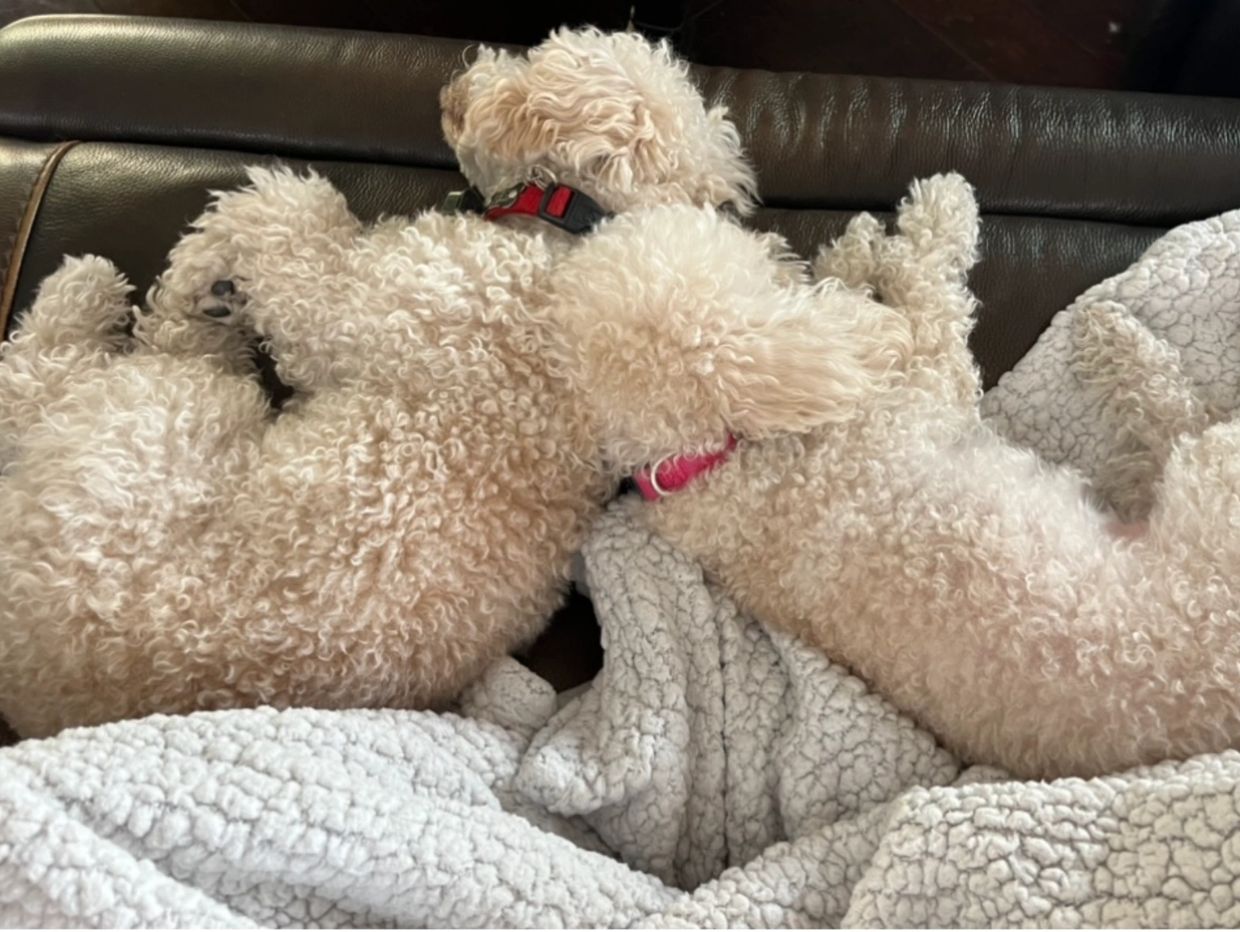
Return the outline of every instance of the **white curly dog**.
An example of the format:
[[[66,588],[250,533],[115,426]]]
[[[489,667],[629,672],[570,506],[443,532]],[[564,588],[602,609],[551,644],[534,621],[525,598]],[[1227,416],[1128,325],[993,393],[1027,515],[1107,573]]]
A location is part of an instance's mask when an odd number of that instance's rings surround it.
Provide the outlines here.
[[[559,600],[574,550],[612,488],[561,322],[549,312],[557,266],[583,242],[533,217],[431,213],[365,227],[325,179],[257,168],[245,190],[221,194],[169,256],[169,264],[127,333],[130,288],[108,261],[72,258],[47,281],[0,358],[0,527],[0,714],[26,737],[124,717],[246,705],[423,706],[447,700],[494,658],[536,635]],[[470,181],[488,198],[517,183],[567,184],[621,218],[674,205],[689,213],[731,202],[743,212],[753,203],[754,178],[722,109],[707,110],[681,62],[636,36],[562,31],[524,57],[487,50],[442,93],[444,131]],[[264,342],[294,397],[277,416],[260,387],[249,348],[255,337]],[[645,272],[623,256],[640,228],[616,220],[589,238],[607,237],[636,281]],[[593,317],[595,301],[588,297],[573,312]]]
[[[587,318],[563,309],[613,465],[664,474],[650,500],[633,505],[651,527],[697,558],[754,617],[800,636],[861,676],[966,758],[1031,778],[1101,774],[1144,763],[1240,746],[1240,423],[1205,427],[1191,399],[1173,384],[1142,409],[1154,422],[1146,432],[1165,437],[1164,422],[1203,428],[1170,448],[1149,522],[1120,527],[1113,514],[1096,507],[1082,477],[1006,443],[979,419],[979,378],[967,344],[974,302],[965,280],[975,258],[978,217],[972,190],[959,176],[939,176],[914,186],[889,237],[876,219],[863,214],[814,265],[822,282],[811,307],[770,316],[735,295],[763,274],[765,258],[713,237],[684,237],[664,277],[635,280],[616,270],[596,283],[595,313]],[[1133,405],[1114,369],[1100,364],[1122,328],[1103,307],[1091,313],[1096,355],[1080,361],[1121,409]],[[784,434],[755,431],[745,414],[763,392],[781,392]],[[1133,450],[1134,462],[1114,482],[1139,494],[1153,482],[1150,449]],[[602,241],[585,244],[566,264],[613,268]],[[657,256],[629,255],[628,262],[658,270]],[[740,439],[734,452],[702,460],[703,452],[726,450],[730,434]],[[717,284],[705,289],[683,287],[705,277]],[[652,252],[671,248],[669,242],[643,241]]]

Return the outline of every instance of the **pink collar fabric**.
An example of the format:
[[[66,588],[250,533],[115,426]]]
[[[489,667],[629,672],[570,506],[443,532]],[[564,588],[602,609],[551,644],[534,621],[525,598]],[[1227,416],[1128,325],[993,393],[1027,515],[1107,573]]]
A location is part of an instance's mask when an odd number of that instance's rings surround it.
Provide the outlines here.
[[[710,472],[728,460],[738,444],[734,435],[729,435],[723,448],[717,451],[698,455],[678,455],[663,458],[651,466],[645,467],[634,474],[634,482],[645,500],[656,501],[687,486],[695,479]]]

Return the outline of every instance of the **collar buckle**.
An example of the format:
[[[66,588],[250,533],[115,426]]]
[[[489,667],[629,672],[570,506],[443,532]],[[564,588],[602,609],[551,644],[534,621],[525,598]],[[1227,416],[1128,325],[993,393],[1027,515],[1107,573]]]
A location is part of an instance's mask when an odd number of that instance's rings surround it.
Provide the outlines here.
[[[548,187],[544,191],[537,210],[537,216],[546,222],[574,235],[579,235],[589,232],[602,220],[612,215],[591,198],[579,191],[565,185],[556,184]]]
[[[453,214],[460,213],[482,213],[487,204],[479,191],[472,187],[461,190],[452,191],[447,194],[441,204],[440,209],[445,213]]]

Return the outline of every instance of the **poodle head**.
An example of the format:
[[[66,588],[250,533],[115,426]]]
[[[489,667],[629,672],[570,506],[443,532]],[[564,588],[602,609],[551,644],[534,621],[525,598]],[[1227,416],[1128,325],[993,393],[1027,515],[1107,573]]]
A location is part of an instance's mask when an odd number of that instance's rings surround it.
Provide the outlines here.
[[[898,315],[862,295],[826,285],[813,287],[788,269],[788,256],[772,253],[772,237],[754,236],[710,211],[688,208],[664,208],[618,218],[572,253],[557,271],[555,311],[565,322],[575,375],[598,429],[604,460],[618,472],[627,472],[668,455],[700,453],[719,448],[730,434],[752,441],[849,421],[896,367],[902,348]]]
[[[489,196],[526,181],[563,183],[577,187],[613,211],[654,204],[732,205],[743,214],[753,208],[756,179],[742,152],[738,134],[722,106],[708,109],[689,78],[687,64],[674,58],[667,43],[653,44],[633,33],[605,33],[591,28],[576,30],[562,29],[523,56],[482,47],[472,65],[441,90],[442,128],[469,182]]]

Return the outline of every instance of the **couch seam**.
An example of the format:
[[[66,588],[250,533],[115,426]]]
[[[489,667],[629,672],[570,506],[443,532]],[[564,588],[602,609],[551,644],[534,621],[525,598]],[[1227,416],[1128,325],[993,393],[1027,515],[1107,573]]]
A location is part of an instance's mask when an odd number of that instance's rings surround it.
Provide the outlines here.
[[[7,271],[0,292],[0,335],[7,333],[9,323],[12,316],[18,281],[35,223],[47,191],[58,166],[66,153],[80,143],[76,140],[59,143],[46,157],[28,193],[25,208],[18,222],[10,253]]]

